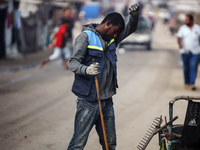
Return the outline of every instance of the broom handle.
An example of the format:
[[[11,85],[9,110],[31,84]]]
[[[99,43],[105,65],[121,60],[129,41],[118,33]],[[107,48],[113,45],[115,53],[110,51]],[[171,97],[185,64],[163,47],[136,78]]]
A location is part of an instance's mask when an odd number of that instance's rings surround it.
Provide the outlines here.
[[[95,82],[97,94],[98,101],[100,113],[101,122],[102,126],[104,139],[105,143],[106,150],[109,150],[108,145],[107,138],[106,134],[104,121],[103,116],[101,103],[99,91],[99,87],[97,75],[95,75]],[[94,61],[93,64],[95,63]]]

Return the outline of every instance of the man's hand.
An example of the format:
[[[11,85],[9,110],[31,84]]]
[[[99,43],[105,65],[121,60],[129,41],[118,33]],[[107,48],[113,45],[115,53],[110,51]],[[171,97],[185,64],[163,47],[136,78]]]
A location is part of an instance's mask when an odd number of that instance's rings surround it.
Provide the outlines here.
[[[51,42],[48,46],[48,49],[52,49],[53,48],[53,44]]]
[[[178,42],[179,48],[180,49],[184,48],[182,46],[182,41],[181,43],[182,39],[180,38],[178,38]]]
[[[100,72],[99,71],[99,67],[100,67],[99,63],[96,62],[95,64],[92,64],[86,68],[86,74],[90,75],[94,75],[92,76],[99,74]]]
[[[133,16],[138,16],[139,14],[139,4],[134,4],[130,6],[129,9],[129,14]]]

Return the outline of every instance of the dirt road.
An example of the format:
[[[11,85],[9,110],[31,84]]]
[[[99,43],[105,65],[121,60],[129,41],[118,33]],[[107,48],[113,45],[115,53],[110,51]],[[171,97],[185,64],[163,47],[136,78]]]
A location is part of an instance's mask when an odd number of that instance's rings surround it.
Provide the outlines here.
[[[0,150],[65,150],[67,147],[73,133],[73,124],[76,106],[76,98],[71,91],[71,87],[73,82],[73,73],[69,71],[64,70],[59,61],[49,64],[42,70],[37,67],[10,73],[0,78]],[[168,102],[177,95],[190,95],[195,96],[199,95],[200,81],[198,76],[197,83],[198,90],[194,92],[183,89],[182,67],[179,65],[180,61],[180,57],[178,51],[176,51],[176,39],[167,34],[167,27],[158,22],[153,37],[153,51],[147,51],[142,47],[132,47],[126,50],[124,54],[118,53],[118,74],[119,88],[115,97],[114,95],[114,104],[116,116],[117,139],[118,143],[117,149],[122,150],[133,150],[137,149],[136,147],[154,118],[161,115],[168,117]],[[98,137],[94,129],[93,129],[89,137],[85,150],[97,150],[101,149],[98,141]],[[179,116],[178,122],[182,123],[186,107],[185,103],[175,104],[175,114]],[[157,135],[150,143],[147,149],[152,150],[159,149]]]

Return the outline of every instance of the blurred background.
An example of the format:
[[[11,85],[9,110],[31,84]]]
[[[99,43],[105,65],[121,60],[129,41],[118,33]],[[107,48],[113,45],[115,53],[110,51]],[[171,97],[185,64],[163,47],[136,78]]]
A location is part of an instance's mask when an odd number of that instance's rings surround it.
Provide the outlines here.
[[[190,12],[194,14],[196,23],[200,24],[200,18],[199,1],[197,0],[185,1],[187,0],[140,0],[142,1],[134,0],[67,0],[9,0],[5,1],[1,0],[0,5],[0,13],[1,17],[0,28],[1,41],[0,48],[1,49],[0,58],[10,58],[21,57],[27,53],[32,53],[43,50],[46,48],[50,41],[50,37],[53,30],[59,24],[59,20],[64,14],[64,8],[69,6],[71,9],[71,15],[72,19],[76,22],[80,22],[83,24],[88,23],[88,21],[94,21],[94,19],[102,18],[104,16],[108,13],[113,11],[117,11],[121,13],[126,17],[128,14],[128,5],[133,4],[131,3],[139,2],[141,6],[141,14],[148,18],[152,26],[156,25],[156,19],[162,19],[163,23],[169,26],[170,33],[173,34],[177,31],[180,25],[184,23],[185,15],[186,12]],[[144,7],[149,9],[143,10]]]

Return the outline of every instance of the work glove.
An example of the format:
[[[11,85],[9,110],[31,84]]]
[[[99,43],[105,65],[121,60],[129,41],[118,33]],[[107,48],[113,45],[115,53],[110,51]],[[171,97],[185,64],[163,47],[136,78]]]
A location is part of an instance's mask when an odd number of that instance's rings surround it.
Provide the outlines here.
[[[96,62],[92,64],[86,68],[86,74],[90,75],[94,75],[92,76],[99,74],[100,72],[99,71],[99,67],[100,67],[99,63]]]
[[[139,4],[134,4],[130,6],[129,9],[129,14],[133,16],[138,16],[139,14]]]

